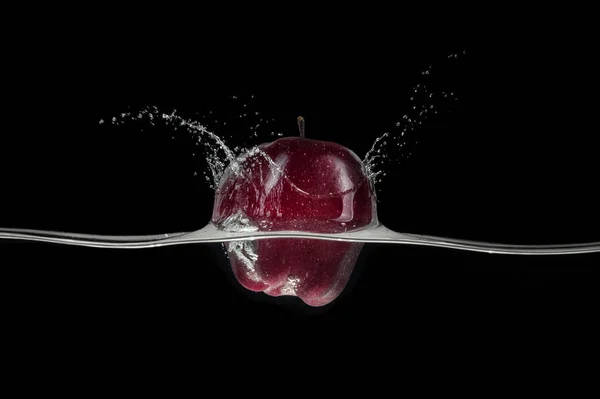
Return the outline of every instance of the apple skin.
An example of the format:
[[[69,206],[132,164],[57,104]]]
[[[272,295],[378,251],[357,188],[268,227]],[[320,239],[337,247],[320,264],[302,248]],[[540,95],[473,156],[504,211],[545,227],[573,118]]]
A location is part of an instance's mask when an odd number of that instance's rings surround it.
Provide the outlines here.
[[[375,192],[359,158],[348,148],[335,143],[296,137],[286,137],[257,147],[240,156],[226,168],[216,191],[212,221],[220,229],[247,229],[261,231],[298,231],[320,233],[338,233],[363,228],[377,223],[376,201]],[[240,284],[251,291],[262,291],[271,296],[296,295],[310,306],[323,306],[333,301],[341,293],[348,281],[363,245],[359,243],[328,240],[289,238],[228,242],[229,257],[234,275]]]

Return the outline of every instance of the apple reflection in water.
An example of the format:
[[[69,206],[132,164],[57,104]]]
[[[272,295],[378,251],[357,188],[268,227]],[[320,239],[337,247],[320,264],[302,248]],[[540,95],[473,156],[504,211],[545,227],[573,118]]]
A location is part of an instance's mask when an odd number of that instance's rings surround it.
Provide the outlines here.
[[[212,221],[218,228],[233,231],[277,231],[290,230],[319,233],[338,233],[362,228],[377,223],[376,198],[373,186],[358,156],[348,148],[335,143],[304,138],[303,119],[299,117],[300,137],[288,137],[260,145],[238,157],[226,169],[216,190]],[[236,279],[246,289],[274,296],[286,295],[297,296],[310,306],[324,306],[336,299],[345,287],[352,273],[363,243],[293,238],[278,238],[249,241],[234,241],[226,244],[232,269]]]

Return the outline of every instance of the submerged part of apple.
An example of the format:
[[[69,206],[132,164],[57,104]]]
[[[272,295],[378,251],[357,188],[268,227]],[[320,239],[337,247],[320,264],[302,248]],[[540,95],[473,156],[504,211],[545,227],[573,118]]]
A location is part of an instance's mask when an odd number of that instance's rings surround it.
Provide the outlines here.
[[[225,170],[216,192],[212,221],[220,229],[231,231],[279,231],[286,230],[321,233],[336,233],[363,228],[377,223],[375,192],[359,158],[347,148],[335,143],[293,137],[284,138],[256,147],[235,159]],[[278,238],[250,241],[228,242],[231,265],[235,276],[242,286],[253,291],[262,291],[272,296],[295,295],[311,306],[327,305],[340,294],[349,279],[363,244],[358,243],[323,240],[290,238]]]

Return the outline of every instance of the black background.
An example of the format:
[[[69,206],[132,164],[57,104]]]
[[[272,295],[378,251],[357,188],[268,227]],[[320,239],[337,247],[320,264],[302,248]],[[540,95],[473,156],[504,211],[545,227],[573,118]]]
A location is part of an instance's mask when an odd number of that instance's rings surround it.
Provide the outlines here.
[[[98,125],[98,121],[152,104],[197,119],[211,111],[234,120],[243,101],[231,101],[232,94],[248,100],[249,107],[276,118],[278,130],[287,135],[296,135],[295,117],[306,117],[308,137],[339,142],[363,157],[377,136],[393,127],[409,109],[412,86],[423,81],[421,71],[432,64],[430,90],[455,92],[459,101],[438,104],[439,113],[409,135],[411,156],[387,167],[387,177],[378,185],[379,219],[396,231],[519,244],[545,244],[600,241],[597,184],[597,80],[588,49],[550,39],[492,42],[476,45],[463,40],[401,41],[388,31],[309,41],[305,38],[279,43],[242,37],[224,46],[205,39],[182,47],[145,37],[79,45],[61,39],[40,39],[21,56],[12,58],[5,82],[1,155],[0,226],[110,234],[151,234],[198,229],[209,221],[213,195],[201,172],[206,169],[189,136],[164,129]],[[37,243],[1,241],[3,284],[6,288],[5,316],[16,333],[35,339],[41,331],[69,347],[74,342],[95,342],[96,347],[169,345],[195,353],[202,352],[208,336],[239,351],[243,349],[259,356],[270,351],[264,342],[277,338],[305,342],[310,336],[331,348],[358,347],[384,348],[419,345],[449,347],[470,342],[539,341],[550,332],[569,331],[576,335],[590,333],[599,278],[597,254],[564,256],[504,256],[405,246],[367,245],[360,256],[352,284],[331,307],[307,310],[296,301],[276,300],[242,290],[232,278],[220,245],[197,245],[138,250],[93,249]],[[213,126],[233,144],[255,144],[273,139],[266,132],[255,139],[243,125],[238,132]],[[453,53],[462,54],[456,61],[447,59]]]

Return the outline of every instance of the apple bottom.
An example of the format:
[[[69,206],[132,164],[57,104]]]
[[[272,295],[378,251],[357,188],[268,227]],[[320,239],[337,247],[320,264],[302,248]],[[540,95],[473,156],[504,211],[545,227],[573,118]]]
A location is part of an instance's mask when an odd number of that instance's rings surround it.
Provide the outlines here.
[[[323,306],[333,301],[342,292],[350,277],[364,243],[311,239],[289,238],[278,238],[249,241],[228,242],[229,257],[233,272],[239,283],[248,290],[265,293],[272,296],[290,295],[297,296],[310,306]]]

